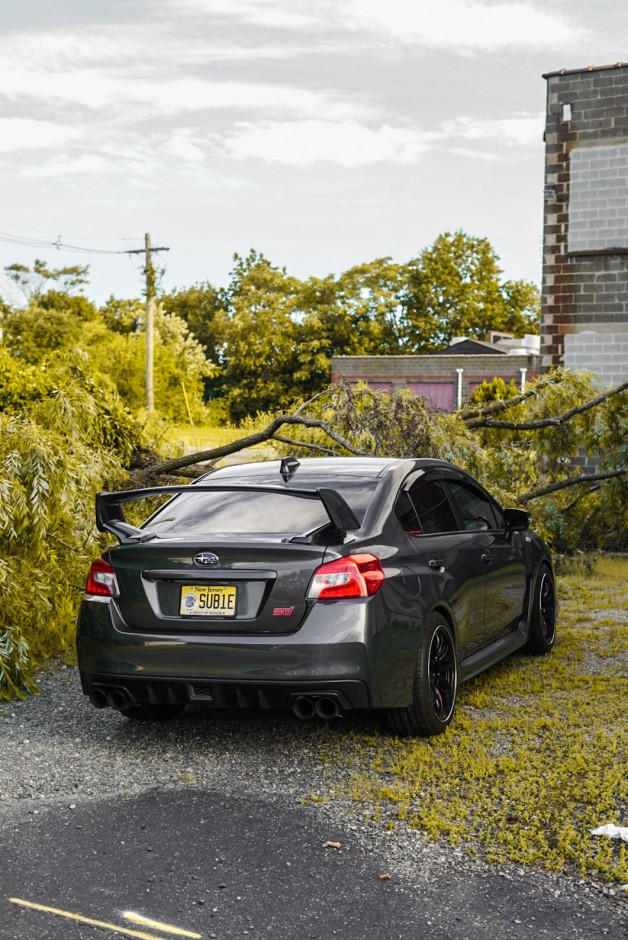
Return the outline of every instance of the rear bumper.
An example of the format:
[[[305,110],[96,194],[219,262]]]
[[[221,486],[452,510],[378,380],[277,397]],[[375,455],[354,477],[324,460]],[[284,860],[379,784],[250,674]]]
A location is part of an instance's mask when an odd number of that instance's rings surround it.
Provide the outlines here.
[[[78,620],[77,648],[83,691],[93,699],[94,689],[122,689],[133,703],[196,704],[212,707],[291,708],[296,695],[334,695],[344,709],[381,707],[408,704],[411,699],[411,683],[414,670],[416,633],[392,628],[380,630],[374,625],[383,620],[371,598],[353,602],[341,601],[315,605],[296,633],[280,635],[157,634],[132,631],[122,621],[115,602],[103,603],[83,601]]]
[[[297,698],[304,696],[310,699],[330,698],[337,702],[341,710],[370,707],[367,686],[359,680],[337,680],[333,682],[289,682],[281,683],[229,681],[192,678],[176,680],[152,677],[130,677],[126,675],[81,673],[81,681],[84,692],[97,707],[104,707],[103,703],[112,691],[122,693],[127,707],[138,704],[196,705],[213,708],[292,709]]]

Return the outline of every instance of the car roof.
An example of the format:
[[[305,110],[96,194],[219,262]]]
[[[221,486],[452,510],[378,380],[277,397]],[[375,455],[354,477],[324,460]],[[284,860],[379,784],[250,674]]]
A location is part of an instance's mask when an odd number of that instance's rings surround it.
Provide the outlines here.
[[[404,464],[409,472],[413,468],[432,466],[452,467],[445,461],[429,458],[416,459],[408,458],[358,456],[352,457],[299,458],[299,465],[290,479],[296,484],[301,480],[312,479],[333,481],[342,478],[370,478],[375,479]],[[235,464],[214,470],[200,479],[209,482],[217,478],[241,482],[248,481],[264,485],[271,484],[281,484],[281,460],[266,461]]]

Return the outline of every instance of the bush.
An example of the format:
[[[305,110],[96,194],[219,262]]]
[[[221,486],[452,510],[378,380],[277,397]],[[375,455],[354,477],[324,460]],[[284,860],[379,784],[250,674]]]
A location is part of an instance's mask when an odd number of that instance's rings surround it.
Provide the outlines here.
[[[54,654],[72,658],[77,602],[89,560],[98,552],[99,537],[95,528],[93,507],[95,491],[120,481],[138,435],[136,426],[113,392],[83,373],[80,359],[62,365],[50,364],[36,372],[30,400],[10,372],[0,378],[0,393],[6,408],[0,415],[0,685],[0,698],[29,689],[35,664]]]

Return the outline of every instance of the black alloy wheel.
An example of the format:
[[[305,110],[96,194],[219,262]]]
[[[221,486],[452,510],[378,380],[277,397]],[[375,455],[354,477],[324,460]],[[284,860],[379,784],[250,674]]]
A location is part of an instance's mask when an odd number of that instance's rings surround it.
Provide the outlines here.
[[[428,659],[430,697],[435,716],[442,723],[447,722],[451,717],[454,708],[456,696],[456,672],[455,653],[450,628],[442,623],[437,628],[432,637]]]
[[[412,705],[404,708],[393,708],[388,710],[389,727],[397,734],[429,736],[443,732],[452,720],[457,696],[457,662],[454,636],[451,628],[441,614],[431,614],[427,619],[424,627],[419,657],[414,676]]]
[[[554,580],[548,567],[544,563],[540,568],[537,577],[530,621],[530,630],[526,650],[534,654],[544,654],[550,651],[554,645],[556,634],[556,601]]]

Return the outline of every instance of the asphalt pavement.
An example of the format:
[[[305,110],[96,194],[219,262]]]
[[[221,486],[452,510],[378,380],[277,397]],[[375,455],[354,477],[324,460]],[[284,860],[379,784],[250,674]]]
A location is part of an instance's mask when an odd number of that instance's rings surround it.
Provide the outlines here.
[[[233,938],[288,940],[341,937],[345,940],[411,940],[486,940],[494,938],[620,938],[626,936],[615,906],[591,903],[543,890],[526,878],[505,877],[496,871],[471,872],[452,868],[423,873],[421,884],[397,868],[384,847],[372,850],[349,828],[320,816],[315,807],[298,804],[274,794],[269,800],[184,787],[77,804],[49,805],[19,817],[0,831],[1,887],[0,920],[2,940],[112,940],[123,936]]]

